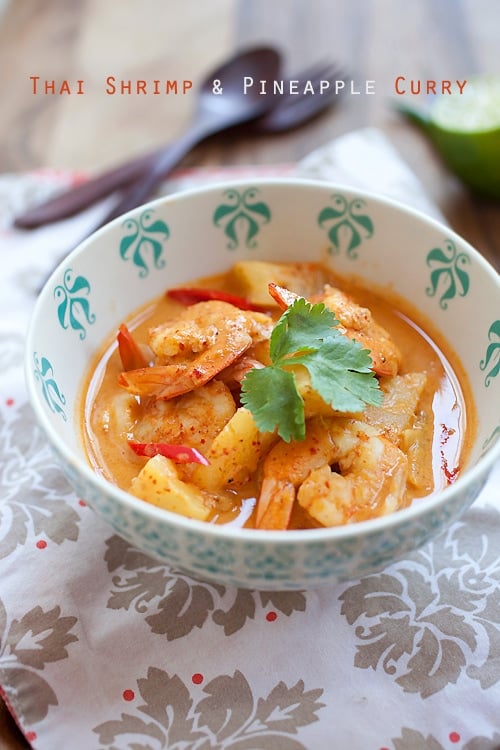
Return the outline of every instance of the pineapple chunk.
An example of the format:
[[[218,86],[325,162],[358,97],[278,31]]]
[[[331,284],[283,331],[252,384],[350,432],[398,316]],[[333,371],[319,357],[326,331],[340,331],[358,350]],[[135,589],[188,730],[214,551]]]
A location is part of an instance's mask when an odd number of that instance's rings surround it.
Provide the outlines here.
[[[208,501],[204,497],[203,493],[195,486],[179,479],[176,467],[173,461],[161,455],[156,455],[148,460],[136,478],[132,480],[130,491],[134,496],[175,513],[179,514],[198,520],[207,520],[211,511]]]
[[[209,466],[197,465],[192,470],[192,479],[199,486],[206,490],[215,491],[229,485],[237,485],[245,482],[255,471],[261,457],[276,439],[272,433],[261,433],[257,427],[250,411],[243,407],[240,407],[214,440],[208,453],[207,458],[209,462]]]
[[[235,292],[257,304],[274,306],[276,304],[269,295],[268,288],[269,282],[273,282],[288,289],[306,298],[311,295],[320,292],[327,280],[325,271],[314,264],[303,263],[285,264],[256,261],[241,261],[235,263],[230,273],[231,289]]]
[[[412,427],[416,414],[416,410],[427,381],[427,376],[423,373],[415,372],[382,379],[380,384],[383,392],[383,401],[381,406],[368,406],[364,412],[364,420],[379,429],[392,441],[397,444],[401,441],[404,431]]]

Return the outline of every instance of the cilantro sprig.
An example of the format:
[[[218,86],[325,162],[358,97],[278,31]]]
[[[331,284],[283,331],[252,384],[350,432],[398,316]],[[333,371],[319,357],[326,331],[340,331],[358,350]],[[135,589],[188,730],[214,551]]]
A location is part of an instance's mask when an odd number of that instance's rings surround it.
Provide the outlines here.
[[[338,328],[339,322],[332,311],[323,304],[312,304],[299,297],[281,316],[272,332],[270,340],[270,353],[271,365],[249,371],[242,382],[241,401],[252,413],[259,430],[266,432],[276,431],[284,441],[305,439],[305,418],[304,401],[299,392],[291,366],[302,365],[307,368],[313,389],[336,410],[342,412],[359,412],[368,404],[380,405],[382,397],[378,382],[372,370],[372,362],[369,350],[363,348],[360,343],[345,336]]]

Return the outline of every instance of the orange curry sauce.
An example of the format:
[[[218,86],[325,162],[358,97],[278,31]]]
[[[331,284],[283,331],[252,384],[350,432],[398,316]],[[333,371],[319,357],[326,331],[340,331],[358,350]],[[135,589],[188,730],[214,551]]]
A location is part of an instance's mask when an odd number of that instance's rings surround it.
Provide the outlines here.
[[[455,480],[467,455],[475,428],[474,407],[467,380],[451,347],[433,330],[431,325],[391,292],[372,292],[354,282],[336,278],[327,270],[330,283],[345,290],[360,304],[370,309],[375,320],[387,330],[403,354],[400,374],[412,372],[426,372],[427,383],[418,408],[428,415],[426,441],[429,448],[424,471],[428,481],[425,489],[408,489],[407,505],[418,498],[438,492]],[[94,470],[126,491],[147,460],[134,454],[120,430],[103,428],[103,415],[108,405],[122,390],[118,384],[118,377],[123,368],[114,338],[105,344],[92,363],[85,381],[80,408],[83,439],[90,463]],[[210,517],[211,522],[253,527],[252,512],[258,488],[256,481],[250,480],[243,488],[222,491],[220,507]],[[184,306],[162,295],[134,314],[125,322],[137,341],[146,341],[148,329],[176,316]],[[195,280],[189,285],[232,291],[228,274]],[[293,514],[290,528],[304,528],[319,526],[299,507]],[[272,314],[277,319],[280,313],[275,309]]]

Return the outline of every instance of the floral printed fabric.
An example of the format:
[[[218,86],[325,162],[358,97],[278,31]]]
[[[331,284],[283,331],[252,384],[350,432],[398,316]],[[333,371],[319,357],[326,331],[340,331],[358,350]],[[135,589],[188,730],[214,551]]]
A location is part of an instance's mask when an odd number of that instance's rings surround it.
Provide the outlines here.
[[[500,746],[500,505],[498,468],[475,505],[448,532],[410,557],[364,579],[317,591],[275,593],[241,590],[194,580],[147,557],[115,534],[71,490],[62,477],[28,405],[23,383],[23,340],[37,284],[62,250],[73,242],[103,207],[61,225],[26,235],[8,230],[9,216],[35,194],[49,192],[69,175],[42,174],[0,179],[3,217],[0,339],[0,683],[6,699],[32,746],[40,750],[157,750],[161,748],[289,750],[347,748],[354,750],[497,750]]]

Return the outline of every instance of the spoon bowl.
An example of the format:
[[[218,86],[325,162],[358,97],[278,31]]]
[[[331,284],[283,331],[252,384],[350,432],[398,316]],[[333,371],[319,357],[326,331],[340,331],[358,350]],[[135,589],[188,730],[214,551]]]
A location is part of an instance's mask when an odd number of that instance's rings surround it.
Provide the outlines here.
[[[260,95],[256,89],[244,95],[243,82],[245,76],[252,76],[255,80],[277,78],[281,68],[281,56],[273,47],[261,46],[239,52],[206,75],[199,88],[192,121],[188,131],[174,142],[104,172],[96,177],[29,209],[15,219],[14,226],[23,229],[31,229],[66,218],[90,206],[118,189],[132,190],[132,184],[155,168],[155,177],[148,188],[142,191],[143,197],[131,192],[125,194],[122,200],[102,222],[100,226],[121,213],[144,201],[154,189],[155,185],[169,173],[193,147],[211,135],[240,123],[254,121],[270,110],[274,103],[274,97]]]
[[[245,122],[259,116],[270,109],[272,105],[272,97],[262,95],[259,88],[251,86],[246,92],[244,85],[245,77],[258,81],[279,78],[281,67],[281,56],[273,47],[260,46],[236,54],[207,75],[200,85],[194,119],[198,118],[198,124],[202,129],[210,127],[210,116],[214,117],[215,126],[218,131],[221,119],[236,123]]]
[[[281,58],[277,51],[269,47],[258,47],[235,55],[221,66],[210,72],[201,84],[197,104],[191,125],[179,139],[173,143],[161,154],[141,180],[133,183],[106,217],[102,224],[106,223],[146,201],[168,172],[196,145],[206,138],[236,125],[253,121],[270,109],[273,103],[273,97],[264,96],[252,87],[247,94],[243,88],[243,77],[248,76],[258,80],[278,77],[281,65]]]

